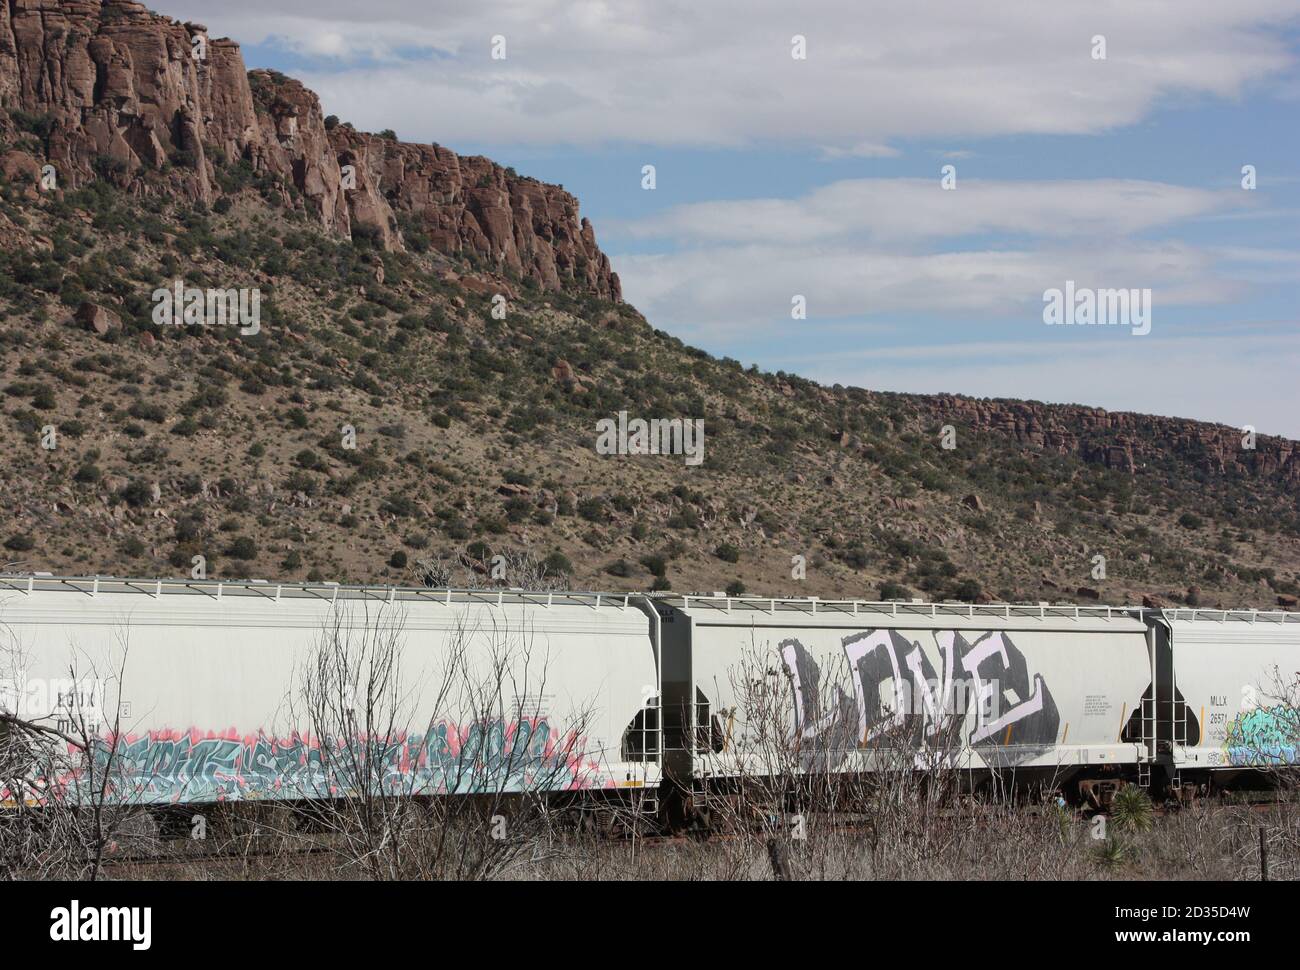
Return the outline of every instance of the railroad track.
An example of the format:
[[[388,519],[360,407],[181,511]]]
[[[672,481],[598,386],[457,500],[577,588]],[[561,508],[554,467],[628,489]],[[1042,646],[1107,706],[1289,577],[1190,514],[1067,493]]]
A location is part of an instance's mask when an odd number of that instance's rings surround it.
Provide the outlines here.
[[[232,840],[212,848],[199,848],[197,843],[179,840],[160,843],[159,853],[131,852],[112,855],[104,860],[103,867],[108,871],[162,867],[201,866],[206,864],[279,859],[289,864],[316,856],[327,857],[340,849],[329,835],[316,833],[311,843],[299,845],[266,839]],[[615,843],[635,843],[647,849],[681,847],[715,843],[723,844],[764,837],[761,826],[744,831],[724,831],[703,829],[672,832],[593,831],[586,833]],[[863,813],[839,813],[833,815],[811,812],[806,814],[809,827],[820,832],[833,831],[868,836],[875,830],[871,817]],[[1235,805],[1254,813],[1265,814],[1286,802],[1274,792],[1234,793],[1231,797],[1216,795],[1196,801],[1221,807]],[[1164,817],[1188,809],[1192,805],[1160,804],[1152,806],[1154,815]],[[969,812],[969,808],[938,810],[935,818],[949,818]],[[1024,805],[1021,810],[1029,814],[1040,814],[1051,809],[1049,804]],[[1081,820],[1101,813],[1094,810],[1075,810]]]
[[[117,869],[133,867],[201,865],[205,863],[265,859],[297,859],[317,855],[326,855],[337,850],[333,847],[325,845],[297,846],[280,846],[249,847],[237,847],[196,852],[186,851],[175,853],[161,852],[157,854],[135,853],[108,856],[102,864],[105,869]]]

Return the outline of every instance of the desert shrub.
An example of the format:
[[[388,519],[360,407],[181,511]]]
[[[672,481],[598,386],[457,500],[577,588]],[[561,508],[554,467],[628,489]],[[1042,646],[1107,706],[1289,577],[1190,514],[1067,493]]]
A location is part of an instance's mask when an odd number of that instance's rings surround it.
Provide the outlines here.
[[[152,500],[152,491],[149,485],[142,480],[137,479],[129,482],[118,492],[118,497],[128,505],[133,508],[143,507]]]
[[[548,573],[563,575],[570,575],[573,571],[573,567],[572,563],[568,557],[559,551],[553,551],[544,558],[542,565]]]
[[[382,511],[393,516],[405,518],[415,516],[418,510],[414,501],[409,495],[403,492],[393,492],[386,498],[381,507]]]
[[[859,570],[866,568],[869,562],[869,557],[866,549],[862,545],[858,545],[844,551],[841,556],[842,561],[852,569]]]
[[[881,584],[880,591],[880,599],[884,601],[895,600],[906,600],[910,599],[912,595],[910,590],[906,587],[893,581],[887,581]]]
[[[194,516],[183,516],[177,520],[174,530],[176,540],[181,543],[188,543],[197,540],[202,532],[202,523],[200,519]]]
[[[577,504],[577,511],[580,517],[590,522],[599,523],[607,521],[609,514],[608,506],[601,497],[590,497],[580,500]]]
[[[285,478],[283,488],[292,493],[300,492],[308,496],[314,496],[318,489],[318,483],[310,474],[302,470],[295,470]]]
[[[513,523],[517,523],[525,521],[533,510],[532,504],[525,498],[518,496],[508,499],[504,506],[504,510],[509,521]]]
[[[245,536],[239,536],[227,547],[226,554],[233,559],[244,561],[256,560],[258,553],[257,547],[253,539]]]
[[[740,557],[740,551],[738,547],[731,543],[724,542],[716,547],[715,552],[715,556],[722,561],[734,564],[738,562]]]
[[[314,470],[321,467],[322,461],[319,455],[309,449],[302,449],[294,458],[295,463],[301,468],[307,470]]]
[[[701,524],[697,510],[693,506],[687,505],[682,507],[679,511],[668,519],[667,524],[670,528],[682,530],[698,530]]]
[[[667,560],[662,554],[649,554],[640,558],[640,563],[656,577],[662,577],[666,575],[667,565]]]
[[[36,389],[31,402],[33,408],[37,410],[51,410],[57,407],[57,400],[52,389],[47,385],[42,384]]]

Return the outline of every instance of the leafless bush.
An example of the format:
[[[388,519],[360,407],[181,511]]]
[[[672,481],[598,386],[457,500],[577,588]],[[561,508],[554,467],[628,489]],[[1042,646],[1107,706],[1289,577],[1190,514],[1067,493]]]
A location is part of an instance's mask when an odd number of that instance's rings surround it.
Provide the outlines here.
[[[1238,749],[1233,759],[1263,768],[1277,796],[1277,804],[1262,817],[1254,819],[1270,859],[1270,879],[1300,878],[1300,856],[1300,671],[1285,673],[1276,664],[1255,692],[1258,702],[1254,709],[1241,712],[1230,729],[1226,743],[1230,750]],[[1260,848],[1245,851],[1245,855],[1255,857],[1257,866]]]
[[[853,674],[841,657],[821,669],[788,645],[759,647],[752,643],[728,673],[728,692],[736,706],[716,712],[709,725],[697,725],[695,740],[709,775],[716,780],[702,797],[711,827],[730,834],[733,872],[743,872],[767,849],[778,875],[788,867],[794,877],[947,878],[959,876],[964,864],[998,871],[1000,878],[1046,878],[1068,858],[1082,855],[1059,808],[1040,793],[1056,788],[1050,780],[1031,793],[1016,795],[1004,777],[1014,770],[983,772],[983,791],[973,795],[972,751],[963,738],[969,695],[958,685],[938,702],[927,696],[895,696],[879,711],[864,716],[853,693],[845,689]],[[985,857],[996,844],[995,864]]]
[[[787,656],[752,646],[727,673],[735,707],[718,712],[718,723],[702,729],[710,736],[698,737],[710,775],[721,779],[704,797],[710,824],[742,842],[755,839],[767,848],[778,871],[787,857],[825,879],[848,874],[852,858],[885,859],[906,870],[951,850],[960,836],[963,807],[960,780],[962,711],[891,710],[864,733],[856,702],[841,690],[850,672],[842,660],[819,672],[813,683],[805,669],[796,688]],[[721,731],[721,744],[710,735]]]
[[[583,745],[592,723],[592,706],[578,708],[562,726],[539,713],[547,693],[547,658],[537,651],[530,635],[495,624],[489,628],[458,627],[438,646],[435,670],[408,671],[401,616],[386,605],[376,615],[352,616],[340,610],[323,636],[306,669],[300,694],[305,717],[320,748],[320,771],[309,778],[316,826],[333,837],[333,847],[344,862],[370,878],[487,878],[549,853],[560,820],[561,794],[590,784],[592,768]]]
[[[415,561],[412,571],[418,584],[432,588],[451,588],[472,589],[505,587],[530,591],[565,591],[570,587],[566,574],[548,568],[544,559],[540,558],[530,549],[506,549],[495,553],[491,562],[483,563],[463,555],[454,560],[439,556],[423,557]]]
[[[131,836],[134,823],[142,820],[140,783],[122,755],[123,738],[118,703],[127,654],[125,636],[119,637],[120,659],[112,676],[104,677],[94,662],[76,652],[60,684],[30,677],[21,645],[11,643],[4,650],[9,698],[0,699],[0,806],[0,873],[5,879],[46,878],[98,879],[117,840]]]

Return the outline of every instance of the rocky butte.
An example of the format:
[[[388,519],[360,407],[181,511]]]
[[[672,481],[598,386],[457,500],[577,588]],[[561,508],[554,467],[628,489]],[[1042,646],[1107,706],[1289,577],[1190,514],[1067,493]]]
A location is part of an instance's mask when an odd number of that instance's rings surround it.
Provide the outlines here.
[[[204,25],[174,21],[129,0],[0,0],[0,142],[13,142],[20,131],[40,136],[44,158],[16,149],[0,155],[0,176],[23,176],[33,197],[44,165],[53,164],[61,187],[74,188],[98,177],[139,195],[160,191],[210,205],[222,195],[217,166],[246,165],[258,176],[283,178],[297,188],[300,200],[281,187],[285,204],[304,205],[327,231],[348,239],[364,235],[391,251],[428,246],[507,276],[532,280],[542,288],[621,301],[620,281],[573,196],[561,188],[518,175],[484,157],[466,157],[436,145],[413,144],[357,130],[324,115],[318,97],[298,82],[272,71],[247,71],[237,43],[209,36]],[[912,398],[930,422],[996,432],[1033,451],[1067,455],[1133,475],[1172,459],[1206,474],[1300,484],[1300,454],[1291,440],[1262,435],[1245,448],[1241,429],[1083,407],[941,395]],[[585,390],[584,378],[560,360],[554,376],[570,390]],[[102,334],[112,322],[97,316],[82,323]],[[475,290],[500,285],[465,276],[464,285]]]
[[[248,163],[256,174],[288,177],[325,229],[344,237],[365,233],[389,249],[404,249],[416,233],[442,253],[479,259],[493,270],[533,280],[544,289],[586,293],[614,301],[621,300],[620,284],[575,198],[560,187],[519,176],[486,158],[461,156],[441,146],[408,143],[358,131],[325,116],[315,93],[274,71],[247,72],[237,43],[209,36],[204,25],[178,22],[127,0],[0,0],[0,135],[12,135],[18,126],[42,135],[47,157],[38,161],[13,151],[2,160],[6,170],[27,170],[47,162],[55,167],[61,186],[73,188],[93,178],[106,178],[130,192],[156,191],[139,173],[167,168],[169,191],[209,205],[221,194],[213,162]]]

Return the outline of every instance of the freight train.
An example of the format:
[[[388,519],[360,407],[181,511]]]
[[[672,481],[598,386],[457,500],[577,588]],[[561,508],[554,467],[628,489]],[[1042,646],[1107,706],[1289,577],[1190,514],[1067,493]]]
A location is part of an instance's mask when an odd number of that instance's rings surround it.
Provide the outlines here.
[[[800,598],[367,587],[325,583],[32,577],[0,577],[0,740],[5,757],[0,802],[95,798],[146,805],[337,798],[361,791],[450,797],[483,793],[612,793],[655,811],[669,793],[676,803],[754,778],[863,777],[898,766],[914,770],[939,764],[968,778],[1043,784],[1097,804],[1124,782],[1169,788],[1230,783],[1243,773],[1297,763],[1300,613],[1084,606],[841,601]]]

